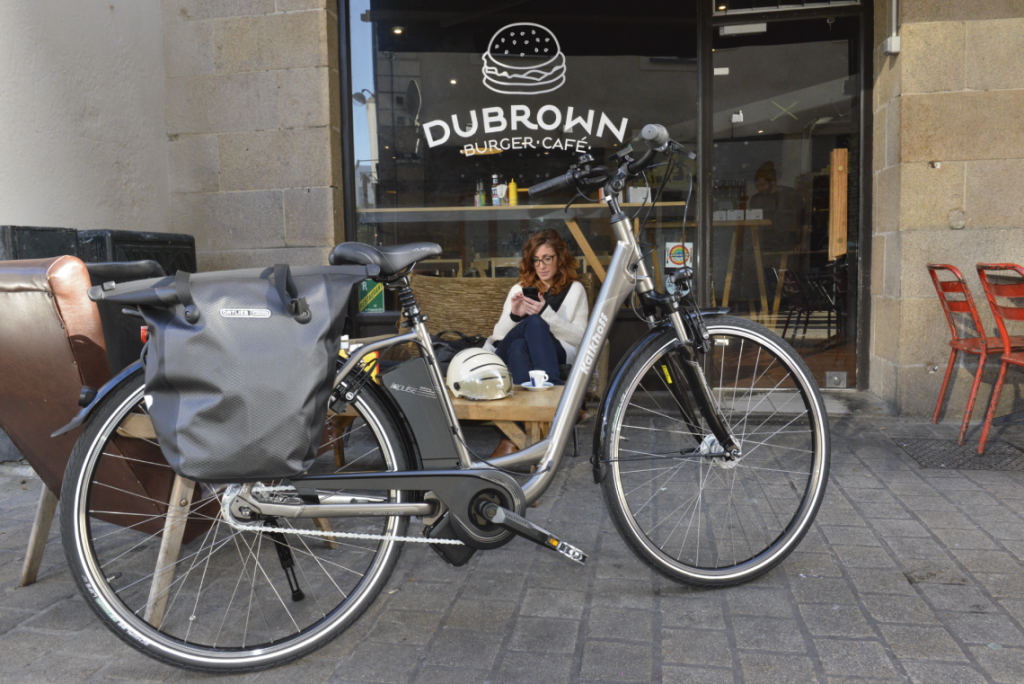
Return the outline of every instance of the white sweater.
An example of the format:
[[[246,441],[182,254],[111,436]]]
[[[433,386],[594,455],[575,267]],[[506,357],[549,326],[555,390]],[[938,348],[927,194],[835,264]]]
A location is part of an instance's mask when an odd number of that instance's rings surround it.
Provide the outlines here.
[[[545,307],[540,315],[543,320],[548,323],[550,330],[566,351],[566,363],[570,364],[574,362],[578,347],[582,341],[587,324],[589,312],[586,291],[581,282],[574,281],[557,312],[550,307]],[[516,284],[511,289],[505,301],[501,315],[494,328],[493,334],[487,341],[484,348],[493,352],[497,345],[517,324],[511,317],[511,302],[513,295],[522,291],[522,285]]]

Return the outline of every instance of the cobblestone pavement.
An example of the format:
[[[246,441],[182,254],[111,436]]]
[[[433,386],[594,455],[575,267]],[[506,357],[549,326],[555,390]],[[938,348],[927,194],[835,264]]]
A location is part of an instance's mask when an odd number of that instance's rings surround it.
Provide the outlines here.
[[[629,553],[613,528],[585,458],[567,458],[557,481],[529,516],[592,554],[587,567],[576,566],[523,540],[478,556],[465,568],[449,568],[426,547],[409,544],[388,587],[362,620],[327,647],[289,666],[253,675],[211,677],[167,667],[131,650],[103,628],[76,594],[63,561],[58,530],[53,530],[37,585],[15,589],[41,483],[24,464],[0,465],[0,682],[194,681],[323,682],[679,682],[696,683],[785,682],[916,682],[922,684],[1024,681],[1024,472],[923,469],[892,441],[895,436],[955,440],[957,426],[889,417],[868,397],[851,395],[833,414],[833,466],[828,492],[815,526],[796,552],[767,576],[746,585],[723,590],[699,590],[676,584],[653,573]],[[1011,427],[996,437],[1024,448],[1024,438]],[[474,431],[472,439],[486,446],[491,433]]]

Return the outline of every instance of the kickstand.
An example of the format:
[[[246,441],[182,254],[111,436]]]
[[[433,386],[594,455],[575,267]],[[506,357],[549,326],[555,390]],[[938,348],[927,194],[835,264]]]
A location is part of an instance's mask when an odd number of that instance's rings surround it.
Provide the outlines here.
[[[304,600],[304,592],[300,589],[294,569],[294,559],[289,545],[283,534],[279,532],[273,532],[271,533],[266,533],[274,542],[279,560],[288,582],[292,597],[292,602],[298,602]],[[276,520],[269,518],[266,522],[267,526],[278,527]]]
[[[579,447],[578,426],[573,426],[573,457],[578,459],[579,453]]]

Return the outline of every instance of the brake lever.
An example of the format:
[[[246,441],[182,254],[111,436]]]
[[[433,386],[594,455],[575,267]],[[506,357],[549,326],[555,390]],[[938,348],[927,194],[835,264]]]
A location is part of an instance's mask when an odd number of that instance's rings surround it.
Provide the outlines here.
[[[674,151],[683,154],[692,160],[696,160],[697,157],[696,153],[692,152],[679,143],[673,140],[669,140],[668,145],[669,148]]]

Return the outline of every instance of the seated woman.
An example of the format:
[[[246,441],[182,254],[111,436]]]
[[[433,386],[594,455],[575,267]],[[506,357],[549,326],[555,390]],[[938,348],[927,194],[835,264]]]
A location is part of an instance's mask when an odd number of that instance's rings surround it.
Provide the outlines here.
[[[529,371],[543,370],[553,384],[561,385],[559,364],[573,364],[587,325],[588,305],[586,292],[576,275],[577,263],[561,236],[552,228],[531,235],[523,248],[523,257],[519,265],[520,279],[511,289],[505,301],[502,313],[484,349],[493,350],[508,365],[514,384],[530,382]],[[518,449],[511,440],[503,439],[491,457],[510,454]],[[523,287],[536,287],[540,293],[538,302],[523,295]]]

